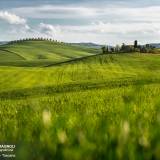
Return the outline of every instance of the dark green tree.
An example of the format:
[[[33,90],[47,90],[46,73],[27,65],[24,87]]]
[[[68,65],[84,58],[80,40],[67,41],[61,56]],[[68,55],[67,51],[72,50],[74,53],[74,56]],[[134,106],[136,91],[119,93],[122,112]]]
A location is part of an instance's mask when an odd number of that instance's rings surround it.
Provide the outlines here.
[[[134,42],[134,48],[138,48],[138,41],[136,39]]]

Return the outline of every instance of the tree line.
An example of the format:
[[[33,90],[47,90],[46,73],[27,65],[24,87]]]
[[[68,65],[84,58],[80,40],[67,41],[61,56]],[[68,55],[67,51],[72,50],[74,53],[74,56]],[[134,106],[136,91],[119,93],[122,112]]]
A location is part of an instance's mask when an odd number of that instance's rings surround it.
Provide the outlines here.
[[[61,44],[66,44],[68,43],[60,42],[60,41],[49,38],[37,37],[39,38],[27,38],[16,40],[10,41],[9,44],[13,44],[18,43],[29,41],[48,41]]]

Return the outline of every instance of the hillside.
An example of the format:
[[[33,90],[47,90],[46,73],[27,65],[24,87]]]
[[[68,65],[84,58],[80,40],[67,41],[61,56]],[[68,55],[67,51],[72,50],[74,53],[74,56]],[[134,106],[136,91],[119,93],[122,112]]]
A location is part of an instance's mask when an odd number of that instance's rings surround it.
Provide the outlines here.
[[[0,46],[0,65],[23,66],[43,66],[43,65],[66,61],[71,59],[83,57],[99,53],[99,49],[91,48],[87,48],[79,46],[73,46],[68,44],[52,42],[48,41],[23,41],[25,42],[21,42],[10,44],[8,44]]]
[[[0,64],[6,66],[0,66],[0,91],[1,123],[0,141],[6,141],[9,139],[20,144],[16,151],[17,159],[50,159],[81,159],[88,157],[87,159],[98,159],[99,155],[103,155],[102,159],[126,159],[126,152],[129,159],[152,159],[157,159],[157,154],[154,154],[155,150],[159,150],[159,144],[160,122],[159,118],[160,112],[159,108],[160,104],[160,54],[129,53],[119,54],[98,54],[100,50],[79,46],[74,46],[46,41],[25,41],[25,42],[3,45],[0,49]],[[33,143],[36,150],[36,154],[32,153]],[[50,154],[49,158],[45,153]],[[24,148],[23,153],[21,148]]]
[[[23,68],[19,67],[0,67],[0,91],[1,123],[0,141],[5,141],[9,140],[17,142],[19,146],[16,150],[18,159],[22,159],[26,160],[31,159],[84,159],[85,156],[88,159],[98,159],[99,155],[103,155],[102,159],[126,159],[126,154],[128,159],[158,159],[159,155],[160,111],[160,55],[144,54],[125,54],[115,55],[98,55],[70,62],[62,63],[60,65],[52,67]],[[36,154],[31,151],[36,147]],[[23,152],[20,148],[24,148]],[[16,57],[17,59],[22,57]]]
[[[150,45],[158,49],[160,49],[160,43],[151,43]]]
[[[0,45],[3,45],[9,43],[6,41],[0,41]]]
[[[80,47],[84,46],[82,47],[93,48],[99,49],[104,45],[101,45],[93,43],[70,43],[74,46],[82,46]]]

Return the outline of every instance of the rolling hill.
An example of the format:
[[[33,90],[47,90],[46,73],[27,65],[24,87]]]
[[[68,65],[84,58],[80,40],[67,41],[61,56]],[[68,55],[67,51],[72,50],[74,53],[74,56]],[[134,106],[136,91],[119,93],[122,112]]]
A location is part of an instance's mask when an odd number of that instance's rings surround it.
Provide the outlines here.
[[[146,54],[138,54],[127,54],[97,55],[64,63],[57,66],[45,67],[24,67],[0,67],[0,108],[1,125],[0,141],[9,141],[17,142],[18,146],[16,150],[17,160],[48,159],[46,160],[54,159],[58,160],[62,159],[66,160],[71,159],[75,159],[79,160],[84,159],[90,160],[95,159],[118,159],[116,160],[129,159],[139,160],[142,159],[151,159],[158,160],[160,155],[159,149],[160,121],[160,96],[160,55]],[[15,57],[15,59],[21,59],[21,57]],[[36,152],[33,152],[33,148],[36,148]]]
[[[0,41],[0,45],[3,45],[9,43],[6,41]]]
[[[70,43],[74,46],[82,46],[88,48],[95,48],[100,49],[103,45],[92,43],[88,43],[90,42],[86,43]]]
[[[18,146],[16,150],[16,154],[17,160],[40,159],[67,159],[75,159],[80,160],[85,158],[88,159],[126,159],[126,154],[128,159],[159,159],[160,155],[159,139],[160,131],[160,96],[160,54],[129,53],[121,54],[99,54],[100,50],[83,46],[73,46],[68,44],[45,41],[25,41],[16,43],[3,45],[0,48],[0,109],[0,116],[1,120],[0,125],[1,129],[0,136],[0,141],[9,141],[17,142]],[[36,148],[36,152],[33,152],[33,148]]]
[[[47,41],[34,41],[29,40],[31,41],[16,42],[18,43],[8,44],[0,46],[0,65],[9,66],[40,66],[52,64],[54,63],[68,61],[68,60],[78,58],[92,55],[96,54],[100,52],[100,50],[95,48],[87,48],[83,46],[74,46],[69,44],[59,43]]]

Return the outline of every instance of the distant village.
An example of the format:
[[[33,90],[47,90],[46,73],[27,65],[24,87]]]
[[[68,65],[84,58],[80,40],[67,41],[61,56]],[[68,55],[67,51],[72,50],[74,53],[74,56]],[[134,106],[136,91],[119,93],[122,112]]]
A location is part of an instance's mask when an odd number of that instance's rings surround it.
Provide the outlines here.
[[[127,45],[123,43],[121,46],[117,45],[114,47],[107,46],[103,46],[102,49],[103,54],[110,53],[129,53],[133,52],[148,53],[154,53],[155,49],[155,47],[153,47],[153,46],[149,44],[143,45],[139,45],[137,40],[135,40],[133,45]]]

